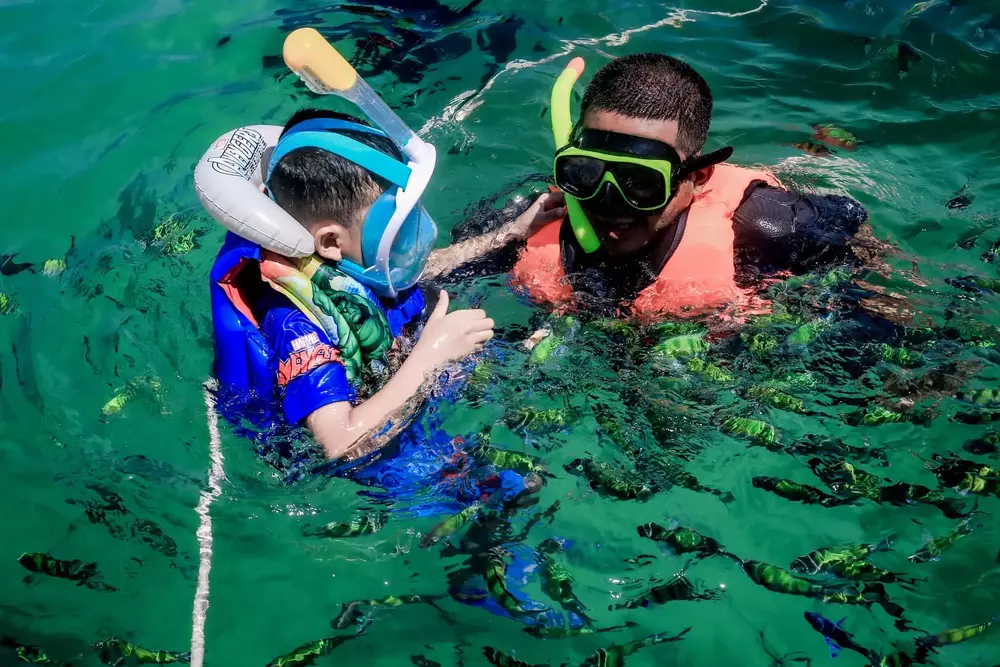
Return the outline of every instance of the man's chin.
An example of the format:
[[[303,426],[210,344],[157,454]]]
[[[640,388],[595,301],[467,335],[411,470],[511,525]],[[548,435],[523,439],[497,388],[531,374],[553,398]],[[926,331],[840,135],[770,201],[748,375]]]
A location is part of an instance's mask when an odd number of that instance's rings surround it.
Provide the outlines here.
[[[609,255],[614,256],[626,256],[638,252],[646,245],[646,241],[642,236],[635,233],[626,234],[616,233],[612,231],[605,231],[599,234],[602,246]]]

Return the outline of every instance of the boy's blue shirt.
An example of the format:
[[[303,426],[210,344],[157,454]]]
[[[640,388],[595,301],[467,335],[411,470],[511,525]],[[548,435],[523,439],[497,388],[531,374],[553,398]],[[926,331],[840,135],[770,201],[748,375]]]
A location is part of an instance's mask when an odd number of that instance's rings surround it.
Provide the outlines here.
[[[345,365],[339,359],[339,352],[325,331],[314,323],[285,297],[271,289],[261,300],[256,309],[265,314],[260,319],[260,329],[272,353],[270,363],[281,399],[284,416],[289,425],[299,424],[315,410],[333,403],[356,400],[358,394],[348,381]],[[400,335],[404,325],[421,323],[425,318],[423,297],[418,288],[389,306],[375,298],[369,299],[385,312],[394,339]],[[419,316],[406,315],[419,312]]]

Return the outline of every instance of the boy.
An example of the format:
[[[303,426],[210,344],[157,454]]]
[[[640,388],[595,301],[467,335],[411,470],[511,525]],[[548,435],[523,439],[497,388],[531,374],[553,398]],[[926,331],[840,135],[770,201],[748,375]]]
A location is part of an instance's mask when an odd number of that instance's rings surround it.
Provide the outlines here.
[[[861,245],[872,245],[865,208],[849,197],[801,195],[783,189],[771,173],[724,164],[733,151],[729,147],[703,155],[714,105],[708,84],[689,66],[670,56],[648,53],[618,58],[600,69],[589,84],[582,101],[581,116],[566,146],[557,146],[555,169],[557,186],[580,204],[565,220],[548,225],[531,237],[513,269],[512,282],[538,301],[558,306],[576,303],[617,313],[623,306],[639,317],[701,313],[747,304],[761,278],[782,272],[803,273],[820,264],[836,264],[852,259]]]
[[[398,149],[385,134],[348,115],[306,109],[291,117],[274,149],[266,184],[270,197],[314,236],[316,255],[299,261],[280,256],[230,233],[212,271],[213,309],[217,374],[222,385],[220,407],[235,421],[250,421],[265,436],[258,439],[260,453],[291,475],[315,463],[313,448],[294,450],[291,438],[275,437],[274,428],[306,425],[327,458],[359,467],[350,474],[356,481],[384,486],[393,497],[406,497],[437,490],[463,503],[501,491],[505,499],[531,488],[541,480],[504,471],[485,474],[463,454],[460,439],[443,438],[441,431],[398,438],[399,455],[394,459],[384,452],[368,457],[403,431],[427,383],[443,365],[470,357],[492,337],[494,322],[481,310],[448,311],[448,296],[443,290],[429,316],[417,281],[436,232],[421,207],[407,217],[409,242],[393,270],[400,289],[387,296],[378,280],[371,279],[365,248],[374,232],[379,240],[390,219],[394,199],[384,205],[390,177],[406,165]],[[515,221],[490,234],[430,254],[434,277],[439,277],[501,243],[528,236],[538,226],[562,215],[559,197],[544,196]]]

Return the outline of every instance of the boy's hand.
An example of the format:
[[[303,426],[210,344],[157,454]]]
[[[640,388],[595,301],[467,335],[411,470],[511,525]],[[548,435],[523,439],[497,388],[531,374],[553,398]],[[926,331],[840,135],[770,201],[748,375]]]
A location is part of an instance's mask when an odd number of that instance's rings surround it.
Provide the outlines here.
[[[563,218],[566,214],[564,193],[560,192],[549,192],[539,196],[534,203],[505,230],[509,233],[513,240],[523,241],[531,236],[545,225]]]
[[[432,370],[450,361],[462,359],[481,349],[485,343],[493,337],[494,321],[486,316],[484,310],[459,310],[448,313],[449,298],[447,292],[441,290],[437,305],[430,316],[417,343],[409,357],[416,360],[428,370]]]

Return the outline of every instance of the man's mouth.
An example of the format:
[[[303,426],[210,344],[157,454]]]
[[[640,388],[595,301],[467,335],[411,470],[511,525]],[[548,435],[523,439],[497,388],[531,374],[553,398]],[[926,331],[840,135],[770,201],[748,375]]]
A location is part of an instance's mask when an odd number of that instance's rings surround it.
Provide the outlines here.
[[[618,240],[630,231],[635,229],[637,225],[637,221],[632,217],[620,218],[612,218],[596,217],[595,222],[611,239]]]

